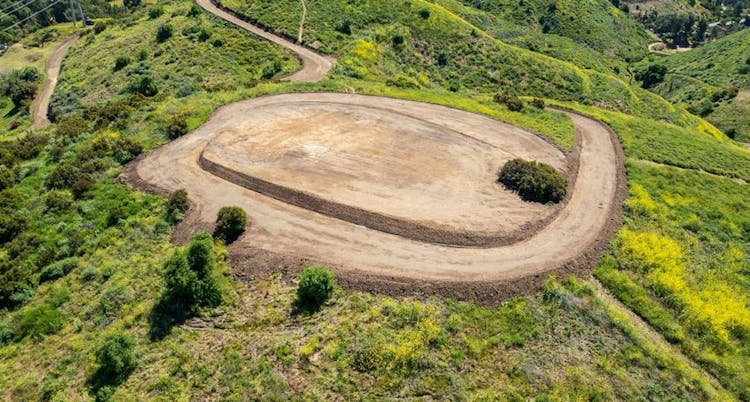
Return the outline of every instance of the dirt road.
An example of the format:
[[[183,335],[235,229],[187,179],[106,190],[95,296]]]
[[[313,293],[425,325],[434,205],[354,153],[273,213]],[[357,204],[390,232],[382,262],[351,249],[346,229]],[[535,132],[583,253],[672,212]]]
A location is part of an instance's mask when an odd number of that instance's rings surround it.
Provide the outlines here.
[[[245,21],[228,12],[221,9],[209,0],[196,0],[196,3],[207,11],[251,33],[288,49],[295,53],[296,57],[300,60],[302,67],[299,71],[285,78],[285,80],[303,82],[315,82],[321,80],[325,75],[334,65],[336,60],[332,58],[321,55],[303,46],[291,42],[282,37],[269,32],[259,27]]]
[[[70,47],[79,36],[76,34],[65,39],[52,53],[46,63],[45,68],[45,80],[35,99],[31,106],[32,124],[30,129],[37,129],[44,128],[50,125],[48,115],[49,103],[56,86],[61,67],[62,60]]]
[[[379,278],[392,283],[439,283],[443,286],[511,283],[521,278],[530,278],[531,287],[537,286],[546,273],[557,271],[572,272],[588,269],[596,261],[620,223],[621,203],[626,191],[620,146],[609,129],[598,121],[572,114],[578,137],[578,169],[569,199],[553,220],[531,237],[519,242],[496,248],[453,247],[417,241],[354,224],[271,198],[229,182],[202,169],[197,161],[208,143],[218,135],[232,129],[244,120],[247,111],[260,105],[314,102],[346,104],[371,107],[374,114],[379,110],[390,110],[464,133],[487,131],[487,118],[457,120],[457,111],[441,106],[386,98],[344,94],[289,94],[248,100],[220,108],[208,122],[195,131],[157,150],[128,166],[124,175],[125,180],[145,189],[159,188],[165,191],[186,188],[195,206],[192,219],[196,227],[209,228],[219,208],[226,205],[236,205],[246,209],[252,221],[251,229],[232,247],[236,250],[260,249],[271,254],[293,256],[334,266],[341,274],[356,278]],[[497,136],[534,136],[529,133],[501,132]],[[524,292],[524,287],[514,283],[512,292]],[[505,143],[523,143],[530,147],[535,145],[521,141],[509,141]]]

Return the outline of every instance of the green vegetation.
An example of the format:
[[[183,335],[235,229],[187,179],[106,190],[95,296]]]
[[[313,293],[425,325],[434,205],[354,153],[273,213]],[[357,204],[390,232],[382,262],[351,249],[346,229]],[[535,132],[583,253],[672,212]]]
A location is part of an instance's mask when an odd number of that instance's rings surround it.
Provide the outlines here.
[[[247,216],[245,211],[239,207],[222,207],[217,214],[216,226],[214,232],[214,236],[228,244],[234,242],[245,230],[247,222]]]
[[[652,62],[665,67],[663,83],[653,86],[653,91],[676,103],[685,105],[689,110],[706,118],[731,137],[741,141],[750,142],[750,82],[750,30],[745,30],[720,39],[690,51],[656,59]],[[653,64],[642,68],[653,68]]]
[[[542,203],[558,203],[565,197],[567,190],[567,180],[552,166],[542,163],[534,161],[528,161],[521,159],[514,159],[509,161],[503,166],[498,174],[498,180],[509,189],[518,193],[524,200]]]
[[[327,80],[314,84],[267,82],[298,68],[291,54],[211,18],[188,1],[168,0],[141,7],[138,0],[126,0],[128,14],[84,33],[66,58],[53,101],[54,127],[29,134],[27,116],[7,114],[14,107],[9,97],[0,95],[0,360],[0,388],[10,400],[265,400],[400,399],[535,400],[733,400],[750,398],[750,315],[748,187],[734,179],[750,180],[750,156],[709,124],[630,84],[626,58],[637,59],[644,50],[642,33],[621,11],[602,2],[557,1],[553,11],[547,2],[414,1],[309,1],[304,42],[339,56],[339,65]],[[603,285],[673,345],[662,343],[589,280],[563,278],[546,280],[542,291],[490,308],[450,300],[399,298],[335,289],[335,277],[322,267],[304,270],[294,287],[280,276],[242,281],[231,279],[225,243],[202,233],[182,248],[168,240],[188,206],[187,193],[178,191],[168,198],[136,192],[114,181],[125,162],[199,126],[220,105],[243,99],[292,91],[349,91],[430,102],[476,112],[539,132],[567,150],[573,149],[572,120],[544,104],[570,108],[606,121],[620,137],[626,154],[629,189],[623,228],[594,274]],[[226,2],[280,32],[296,36],[301,8],[297,0]],[[663,82],[651,88],[660,93],[681,63],[668,58],[656,61],[668,69]],[[518,94],[529,106],[519,108],[493,99],[496,93]],[[47,29],[22,39],[27,55],[49,48],[31,46]],[[43,59],[17,63],[18,53],[5,53],[0,61],[42,67]],[[156,31],[168,23],[173,35],[159,44]],[[591,16],[591,27],[572,23],[569,16]],[[297,312],[323,303],[326,307],[311,315]],[[714,100],[714,117],[728,101]],[[708,69],[712,80],[724,66]]]
[[[304,268],[297,278],[298,285],[296,293],[296,303],[299,308],[303,310],[317,310],[332,296],[336,286],[336,280],[333,272],[326,268],[321,266],[312,266]]]

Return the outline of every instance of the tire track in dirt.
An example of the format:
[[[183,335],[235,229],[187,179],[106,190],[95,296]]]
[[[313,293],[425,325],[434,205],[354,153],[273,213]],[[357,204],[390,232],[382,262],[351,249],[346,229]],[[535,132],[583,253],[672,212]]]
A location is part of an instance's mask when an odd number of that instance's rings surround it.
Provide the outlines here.
[[[210,0],[196,0],[196,3],[210,13],[247,31],[253,34],[292,51],[303,66],[300,70],[284,78],[284,80],[302,82],[315,82],[319,81],[332,69],[336,62],[335,58],[323,56],[310,49],[290,41],[279,35],[270,32],[258,26],[243,20],[234,14],[216,5]]]
[[[45,79],[42,87],[33,102],[30,110],[32,117],[32,122],[31,129],[40,129],[48,127],[51,124],[48,118],[49,103],[57,83],[63,59],[65,55],[74,42],[78,39],[78,34],[74,34],[65,39],[52,53],[48,59],[45,66]]]

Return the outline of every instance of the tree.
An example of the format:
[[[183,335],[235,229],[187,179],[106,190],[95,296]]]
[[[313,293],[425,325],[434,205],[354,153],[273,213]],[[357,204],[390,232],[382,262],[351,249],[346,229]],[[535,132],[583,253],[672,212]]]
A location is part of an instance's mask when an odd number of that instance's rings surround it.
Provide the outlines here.
[[[222,207],[217,216],[216,227],[214,231],[214,236],[219,239],[223,240],[228,244],[233,242],[245,231],[247,220],[247,216],[244,210],[238,207]]]
[[[652,64],[644,71],[640,72],[636,74],[636,79],[642,82],[642,88],[649,89],[663,81],[668,71],[666,66],[657,64]]]
[[[298,307],[303,309],[312,310],[318,309],[321,305],[331,297],[336,287],[336,280],[332,271],[322,266],[309,266],[304,269],[297,278],[298,286],[296,294],[297,298],[296,302]]]
[[[167,203],[167,213],[171,216],[184,214],[189,208],[188,195],[187,191],[183,189],[178,189],[173,192],[170,196]]]
[[[96,391],[106,386],[118,385],[125,381],[129,375],[133,372],[137,365],[137,356],[135,350],[135,344],[132,338],[122,333],[118,332],[109,336],[101,346],[96,350],[96,361],[99,367],[94,376],[94,387]]]

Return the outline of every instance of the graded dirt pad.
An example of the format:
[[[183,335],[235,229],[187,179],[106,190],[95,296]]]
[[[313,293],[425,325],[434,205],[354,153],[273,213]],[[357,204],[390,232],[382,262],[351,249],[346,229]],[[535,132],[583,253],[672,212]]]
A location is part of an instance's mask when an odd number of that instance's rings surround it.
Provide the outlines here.
[[[486,224],[477,220],[462,223],[451,198],[470,199],[474,207],[487,213],[492,209],[480,202],[482,195],[467,196],[440,181],[459,180],[455,175],[481,173],[477,165],[496,162],[512,156],[531,156],[561,166],[565,164],[559,151],[531,133],[480,116],[440,106],[387,98],[342,94],[288,94],[248,100],[220,108],[208,122],[195,131],[135,161],[126,168],[123,179],[145,189],[169,191],[185,187],[194,206],[188,219],[192,228],[210,228],[220,207],[234,204],[247,210],[252,226],[232,247],[235,260],[260,271],[276,269],[263,264],[295,264],[288,261],[324,263],[336,268],[344,282],[370,289],[392,288],[400,292],[439,292],[462,298],[503,298],[534,289],[549,272],[578,272],[591,267],[606,246],[620,221],[621,203],[625,193],[621,151],[610,129],[594,120],[571,113],[577,132],[578,147],[574,183],[567,199],[544,226],[531,230],[532,236],[500,247],[456,247],[415,240],[359,225],[306,208],[294,204],[294,193],[273,197],[251,189],[240,180],[253,174],[264,176],[264,183],[281,180],[293,190],[304,189],[317,200],[356,203],[355,208],[406,213],[417,210],[406,204],[413,193],[409,185],[424,185],[428,190],[421,196],[427,207],[417,215],[421,220],[440,215],[445,226],[458,228]],[[428,161],[464,167],[439,175],[440,179],[421,178],[436,170],[424,167],[417,173],[404,171],[415,166],[404,154],[393,157],[387,154],[409,142],[409,148],[431,147],[436,159]],[[219,164],[232,164],[244,173],[230,181],[204,169],[200,160],[204,151]],[[480,177],[465,177],[468,187],[481,195],[482,180],[490,180],[486,173]],[[298,121],[317,113],[329,114],[329,119],[312,119],[304,130]],[[354,129],[358,119],[366,123],[362,133],[348,132],[342,128]],[[400,187],[398,177],[378,177],[385,174],[402,174],[410,179]],[[316,167],[324,166],[335,178],[319,177]],[[377,174],[368,170],[378,165],[397,163],[401,167],[379,166]],[[392,205],[378,205],[390,197],[378,191],[390,191]],[[381,150],[370,160],[360,160],[370,152]],[[333,154],[320,159],[324,148]],[[498,226],[504,225],[504,216],[497,217]],[[424,161],[425,155],[414,155],[415,160]],[[357,160],[346,160],[346,156],[357,155]],[[485,152],[473,153],[484,144]],[[371,196],[378,201],[359,200]],[[438,209],[444,204],[450,213]],[[276,131],[286,126],[289,132]],[[381,125],[372,120],[380,117]]]

